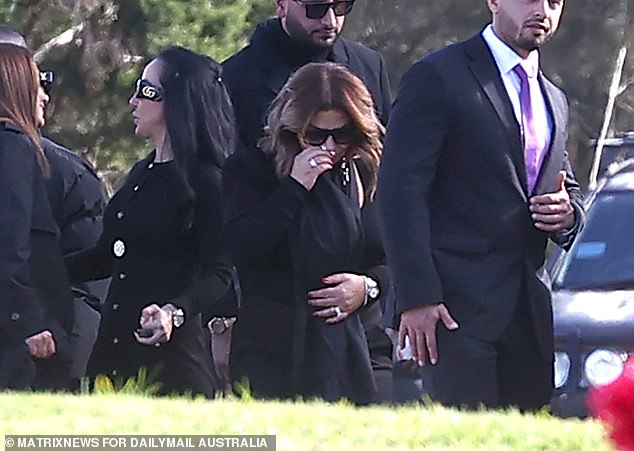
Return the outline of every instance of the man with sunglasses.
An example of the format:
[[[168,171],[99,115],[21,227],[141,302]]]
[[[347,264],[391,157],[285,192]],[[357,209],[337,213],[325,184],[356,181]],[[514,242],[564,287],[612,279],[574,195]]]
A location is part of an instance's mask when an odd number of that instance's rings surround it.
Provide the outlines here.
[[[106,204],[105,192],[101,181],[91,166],[71,151],[47,138],[42,137],[42,146],[50,166],[51,173],[46,184],[52,214],[60,230],[59,242],[64,256],[93,246],[100,234],[102,214]],[[85,372],[85,368],[93,346],[99,324],[99,314],[95,309],[105,294],[107,282],[100,281],[73,285],[74,302],[74,322],[72,331],[58,331],[58,335],[67,334],[69,339],[69,346],[58,346],[59,357],[67,360],[57,367],[39,362],[34,388],[55,389],[75,387]],[[27,44],[23,35],[11,28],[0,25],[0,42],[9,43],[27,48]],[[40,71],[40,85],[48,95],[54,80],[53,71]],[[55,336],[57,344],[63,343],[61,336]],[[43,121],[39,127],[45,126]],[[66,312],[70,316],[73,312]]]
[[[354,0],[276,0],[277,17],[263,21],[257,27],[251,38],[249,45],[223,63],[223,81],[227,86],[234,105],[240,141],[240,152],[258,152],[250,158],[265,158],[258,149],[257,142],[262,137],[268,109],[291,74],[308,62],[335,62],[343,65],[364,81],[373,98],[378,117],[385,125],[388,121],[391,102],[386,68],[383,58],[378,52],[341,37],[347,15],[353,10]],[[384,286],[380,301],[365,308],[361,315],[368,342],[382,402],[392,401],[392,363],[390,358],[383,358],[385,349],[391,355],[391,342],[380,326],[382,320],[381,305],[387,290]],[[251,332],[242,320],[242,335],[236,338],[242,349],[259,350],[272,354],[278,351],[275,343],[262,343],[255,326]],[[280,316],[271,311],[268,317],[261,318],[262,324],[276,324]],[[280,330],[279,336],[282,341],[285,332]]]
[[[276,0],[277,18],[269,19],[258,24],[249,45],[223,63],[224,80],[229,90],[234,106],[241,144],[248,148],[254,148],[262,134],[268,108],[291,73],[308,62],[336,62],[344,65],[364,81],[372,95],[380,119],[385,125],[388,120],[391,101],[386,67],[382,56],[377,52],[341,37],[346,18],[353,8],[355,0]]]

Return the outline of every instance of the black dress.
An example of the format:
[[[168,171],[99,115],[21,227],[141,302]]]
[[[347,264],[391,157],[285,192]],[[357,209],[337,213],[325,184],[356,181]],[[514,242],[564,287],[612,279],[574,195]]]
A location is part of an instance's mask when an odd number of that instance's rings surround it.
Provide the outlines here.
[[[208,344],[208,332],[201,327],[201,312],[224,295],[230,285],[229,265],[222,251],[220,232],[222,223],[221,200],[221,169],[200,160],[192,185],[196,195],[195,202],[177,176],[176,162],[154,163],[154,153],[135,165],[125,183],[108,204],[104,217],[104,230],[97,247],[67,258],[72,280],[85,280],[113,276],[103,312],[99,334],[88,368],[89,375],[105,374],[114,378],[125,378],[136,375],[141,366],[158,373],[162,393],[177,392],[202,393],[209,396],[213,394],[212,364]],[[139,344],[132,335],[138,325],[141,309],[152,303],[162,304],[171,302],[184,309],[186,320],[183,326],[174,330],[171,341],[156,347]]]
[[[367,274],[378,280],[382,293],[387,291],[389,280],[376,219],[375,205],[368,201],[361,210],[346,212],[345,205],[338,211],[329,211],[328,207],[341,198],[327,181],[330,174],[323,174],[310,192],[291,178],[280,180],[276,177],[271,157],[260,151],[240,150],[229,159],[225,167],[224,186],[226,210],[225,237],[230,254],[237,267],[243,296],[233,334],[231,362],[232,377],[237,380],[246,377],[255,395],[265,397],[291,397],[298,394],[306,396],[317,395],[333,400],[344,396],[362,404],[378,400],[371,368],[390,368],[391,344],[380,326],[380,306],[375,303],[362,308],[338,325],[326,326],[322,319],[311,318],[312,309],[306,305],[306,291],[320,287],[320,277],[336,272],[347,272]],[[326,218],[331,213],[342,222],[346,215],[349,233],[344,228],[333,231],[333,236],[314,240],[311,228],[319,229],[319,219],[306,222],[306,212],[324,200],[324,224],[333,222]],[[338,239],[341,246],[324,253],[321,244]]]

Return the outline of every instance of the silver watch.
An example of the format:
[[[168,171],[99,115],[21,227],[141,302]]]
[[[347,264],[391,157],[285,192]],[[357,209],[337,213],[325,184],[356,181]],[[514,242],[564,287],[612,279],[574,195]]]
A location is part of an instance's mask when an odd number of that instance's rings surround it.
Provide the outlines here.
[[[185,320],[185,314],[182,308],[177,307],[171,303],[166,303],[162,308],[167,311],[169,311],[172,315],[172,320],[174,328],[180,328],[184,324]]]
[[[235,317],[213,317],[207,324],[208,330],[209,328],[210,333],[215,335],[222,334],[228,330],[235,322],[237,318]]]
[[[369,300],[375,301],[379,298],[380,294],[380,290],[377,282],[369,276],[365,276],[365,285],[366,295]]]

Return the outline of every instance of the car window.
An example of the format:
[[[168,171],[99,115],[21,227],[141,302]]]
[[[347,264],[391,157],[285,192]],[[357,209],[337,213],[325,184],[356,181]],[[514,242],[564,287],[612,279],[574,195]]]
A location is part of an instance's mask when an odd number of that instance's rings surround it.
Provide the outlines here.
[[[634,288],[634,191],[600,193],[587,211],[586,223],[569,252],[565,255],[563,263],[555,276],[555,287],[570,289],[605,289]]]

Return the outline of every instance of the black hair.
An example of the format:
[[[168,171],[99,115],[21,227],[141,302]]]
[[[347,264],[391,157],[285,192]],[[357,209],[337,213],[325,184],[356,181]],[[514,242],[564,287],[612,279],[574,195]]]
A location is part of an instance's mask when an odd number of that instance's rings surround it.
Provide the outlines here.
[[[208,57],[181,47],[171,47],[161,52],[156,58],[161,64],[159,79],[162,89],[167,136],[177,167],[188,190],[195,196],[192,190],[192,176],[199,163],[210,164],[220,169],[223,165],[226,157],[233,151],[236,133],[233,109],[228,93],[222,79],[222,69],[220,64]]]

